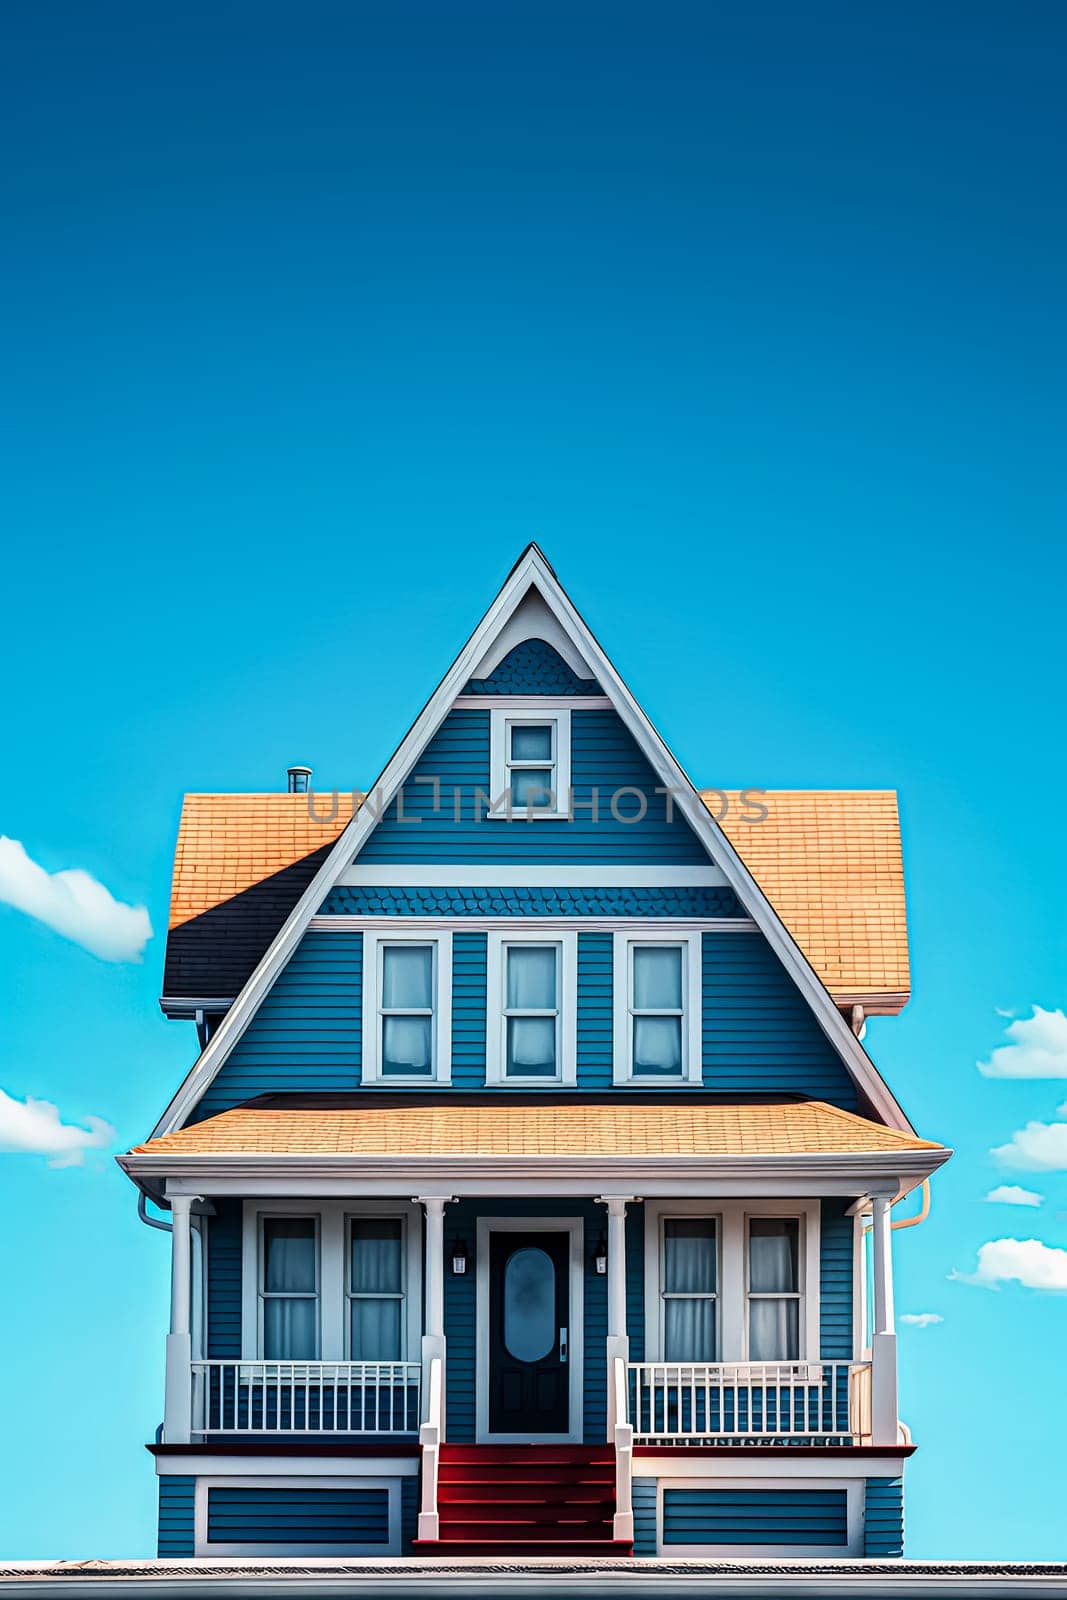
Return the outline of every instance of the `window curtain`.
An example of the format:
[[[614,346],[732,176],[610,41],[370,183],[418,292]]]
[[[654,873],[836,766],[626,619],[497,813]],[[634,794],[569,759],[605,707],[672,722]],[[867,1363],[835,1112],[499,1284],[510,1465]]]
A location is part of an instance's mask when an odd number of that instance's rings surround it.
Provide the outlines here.
[[[799,1355],[799,1300],[796,1296],[799,1286],[799,1225],[795,1219],[753,1218],[749,1224],[749,1295],[793,1296],[789,1298],[749,1299],[749,1359],[756,1361],[793,1360]]]
[[[715,1299],[711,1298],[717,1290],[717,1240],[714,1220],[703,1218],[667,1219],[664,1224],[664,1354],[666,1360],[695,1361],[715,1361],[717,1352]]]
[[[383,948],[382,1009],[388,1011],[433,1011],[433,949],[427,945],[396,945]],[[386,1015],[382,1022],[382,1075],[432,1075],[432,1016]]]
[[[511,760],[516,761],[533,761],[552,762],[552,729],[550,725],[532,725],[514,724],[511,729]]]
[[[350,1290],[351,1296],[351,1359],[356,1360],[399,1360],[401,1355],[402,1265],[402,1227],[399,1221],[388,1219],[359,1219],[351,1222]]]
[[[655,1010],[682,1010],[682,951],[671,947],[659,949],[646,947],[638,947],[633,950],[633,1006],[636,1011]]]
[[[682,952],[676,948],[655,949],[638,947],[633,950],[633,1008],[634,1012],[671,1010],[682,1012]],[[682,1028],[680,1016],[647,1016],[635,1015],[633,1019],[633,1071],[635,1076],[679,1076],[682,1069]]]
[[[528,1010],[555,1011],[557,1007],[557,952],[555,948],[512,946],[507,951],[506,1006],[508,1010]],[[507,1018],[507,1070],[509,1074],[528,1076],[554,1076],[556,1072],[556,1017],[512,1017]]]
[[[267,1359],[316,1359],[318,1344],[318,1302],[316,1288],[316,1233],[312,1218],[269,1218],[264,1220],[264,1354]]]

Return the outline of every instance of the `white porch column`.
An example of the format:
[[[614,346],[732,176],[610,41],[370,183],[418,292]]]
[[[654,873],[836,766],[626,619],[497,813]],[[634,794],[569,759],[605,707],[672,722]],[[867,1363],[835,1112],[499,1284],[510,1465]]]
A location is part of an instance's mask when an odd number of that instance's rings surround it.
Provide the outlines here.
[[[890,1197],[875,1195],[872,1199],[872,1228],[874,1307],[874,1323],[872,1333],[872,1442],[876,1445],[896,1445],[898,1438],[898,1406],[897,1361],[892,1272]]]
[[[425,1280],[424,1331],[421,1348],[423,1381],[423,1409],[424,1421],[429,1397],[430,1362],[436,1357],[445,1358],[444,1298],[445,1265],[444,1260],[444,1210],[446,1205],[452,1203],[453,1197],[429,1196],[417,1196],[415,1201],[423,1206],[425,1215]]]
[[[192,1427],[191,1316],[191,1217],[192,1196],[176,1195],[171,1200],[172,1222],[172,1263],[170,1328],[166,1344],[166,1378],[164,1420],[164,1438],[169,1443],[189,1443]]]
[[[608,1442],[614,1446],[616,1466],[616,1509],[613,1521],[613,1537],[631,1542],[634,1535],[631,1486],[632,1475],[633,1429],[627,1418],[627,1397],[629,1348],[626,1311],[626,1242],[625,1227],[626,1207],[635,1196],[608,1196],[597,1198],[607,1209],[608,1266],[608,1308],[606,1350],[607,1362],[607,1422]]]
[[[415,1198],[423,1206],[425,1215],[425,1278],[424,1332],[421,1344],[422,1370],[422,1413],[419,1439],[422,1457],[421,1496],[417,1530],[419,1539],[434,1540],[439,1537],[438,1486],[439,1456],[445,1430],[445,1354],[444,1307],[444,1209],[453,1197],[430,1196]]]

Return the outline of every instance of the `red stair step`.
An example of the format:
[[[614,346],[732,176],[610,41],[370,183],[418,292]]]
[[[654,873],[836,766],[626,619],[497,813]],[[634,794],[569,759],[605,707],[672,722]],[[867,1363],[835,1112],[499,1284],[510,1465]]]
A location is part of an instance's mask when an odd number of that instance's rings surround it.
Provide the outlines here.
[[[466,1557],[498,1557],[511,1560],[557,1557],[569,1558],[630,1558],[634,1554],[631,1542],[604,1538],[599,1540],[545,1541],[496,1539],[488,1540],[444,1539],[413,1542],[413,1550],[418,1555],[447,1558]]]

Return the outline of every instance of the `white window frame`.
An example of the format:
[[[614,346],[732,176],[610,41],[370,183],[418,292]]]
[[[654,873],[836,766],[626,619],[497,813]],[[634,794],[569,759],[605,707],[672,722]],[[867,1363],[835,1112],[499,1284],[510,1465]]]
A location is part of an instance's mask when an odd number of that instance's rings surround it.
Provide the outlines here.
[[[568,708],[539,706],[537,702],[515,698],[514,705],[490,708],[490,805],[487,816],[494,820],[555,821],[569,819],[571,794],[571,713]],[[553,731],[553,806],[513,806],[511,798],[510,728],[517,726],[550,726]],[[547,763],[530,761],[517,766],[542,767]]]
[[[343,1477],[306,1473],[288,1476],[269,1475],[251,1476],[197,1476],[194,1493],[194,1551],[196,1557],[223,1556],[292,1556],[315,1555],[352,1556],[398,1556],[402,1552],[400,1476],[382,1477],[377,1462],[375,1475],[366,1475],[365,1462],[345,1463],[349,1474]],[[208,1495],[212,1488],[273,1489],[322,1489],[385,1488],[388,1492],[388,1537],[386,1543],[362,1544],[354,1541],[349,1545],[311,1543],[285,1546],[284,1552],[276,1545],[254,1542],[208,1541]]]
[[[430,932],[399,928],[394,932],[364,931],[363,938],[362,1078],[363,1085],[408,1086],[450,1083],[451,1076],[452,932],[445,930]],[[433,950],[433,984],[432,1071],[430,1075],[382,1075],[382,1017],[381,998],[384,967],[382,952],[384,948],[403,944],[430,945]]]
[[[658,1308],[657,1312],[659,1349],[666,1352],[666,1302],[668,1297],[676,1299],[711,1299],[714,1303],[715,1325],[715,1343],[721,1359],[722,1335],[722,1262],[723,1246],[721,1218],[718,1213],[709,1210],[691,1211],[670,1210],[665,1207],[659,1211],[657,1224],[658,1238]],[[665,1287],[666,1222],[685,1220],[707,1220],[715,1223],[716,1290],[710,1294],[705,1292],[690,1294],[676,1292],[669,1294]]]
[[[322,1360],[323,1333],[322,1298],[322,1234],[321,1221],[317,1214],[301,1209],[271,1207],[258,1211],[256,1221],[256,1253],[254,1277],[256,1300],[256,1349],[262,1359],[292,1359],[312,1361]],[[288,1295],[278,1291],[268,1292],[265,1287],[266,1252],[265,1245],[265,1226],[269,1221],[303,1219],[309,1218],[314,1222],[315,1296],[303,1293]],[[267,1300],[279,1298],[314,1299],[316,1310],[317,1355],[305,1358],[265,1357],[265,1304]]]
[[[718,1324],[718,1364],[748,1363],[748,1223],[751,1217],[779,1217],[799,1220],[800,1313],[798,1362],[820,1361],[821,1208],[819,1200],[768,1197],[750,1201],[651,1199],[645,1203],[645,1291],[646,1361],[664,1361],[663,1262],[663,1219],[705,1216],[716,1218],[719,1232]]]
[[[627,931],[615,933],[613,943],[613,1080],[616,1085],[658,1089],[702,1085],[701,958],[703,937],[699,931],[677,932],[651,930],[646,932]],[[677,1078],[634,1076],[632,1054],[632,958],[635,947],[669,946],[683,951],[682,1071]]]
[[[486,1085],[554,1088],[563,1085],[574,1087],[577,1077],[577,932],[554,932],[523,928],[510,931],[490,931],[487,936]],[[555,1077],[510,1075],[507,1070],[506,950],[523,944],[541,947],[555,947],[557,951],[557,1071]]]
[[[245,1200],[243,1207],[242,1244],[242,1360],[264,1360],[260,1287],[262,1270],[262,1220],[267,1217],[313,1216],[318,1221],[319,1355],[315,1360],[329,1362],[350,1360],[348,1223],[350,1218],[393,1218],[401,1220],[403,1228],[403,1299],[400,1361],[414,1362],[421,1360],[422,1312],[422,1242],[421,1207],[399,1200],[350,1198],[336,1201],[277,1203],[266,1199]]]

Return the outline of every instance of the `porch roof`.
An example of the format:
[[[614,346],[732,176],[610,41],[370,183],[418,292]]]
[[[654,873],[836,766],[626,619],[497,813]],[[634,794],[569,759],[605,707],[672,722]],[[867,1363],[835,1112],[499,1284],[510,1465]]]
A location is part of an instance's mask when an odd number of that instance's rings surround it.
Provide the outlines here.
[[[819,1101],[721,1102],[627,1102],[621,1093],[611,1105],[584,1101],[508,1104],[483,1103],[398,1105],[393,1098],[378,1106],[368,1099],[346,1105],[335,1095],[325,1106],[285,1096],[264,1097],[134,1147],[129,1157],[214,1157],[269,1156],[455,1158],[496,1157],[684,1158],[886,1155],[929,1152],[934,1166],[949,1153],[942,1146]]]

